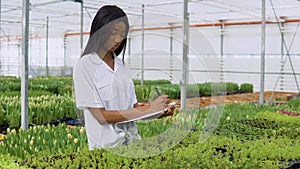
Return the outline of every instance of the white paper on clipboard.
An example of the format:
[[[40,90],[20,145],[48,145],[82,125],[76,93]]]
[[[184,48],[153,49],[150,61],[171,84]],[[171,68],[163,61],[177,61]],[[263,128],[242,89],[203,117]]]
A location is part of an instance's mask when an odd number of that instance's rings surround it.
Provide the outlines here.
[[[156,112],[144,115],[145,116],[141,116],[137,118],[125,121],[119,122],[117,122],[118,124],[125,123],[133,121],[143,120],[147,120],[154,119],[160,116],[162,112],[160,111],[158,112]]]
[[[116,123],[118,124],[125,123],[133,121],[143,120],[147,120],[154,119],[158,117],[162,114],[162,111],[158,111],[160,112],[156,112],[144,115],[145,116],[141,116],[137,118],[125,121],[119,122]],[[173,102],[169,103],[169,105],[175,106],[177,103],[176,102]],[[167,108],[166,109],[167,111]]]

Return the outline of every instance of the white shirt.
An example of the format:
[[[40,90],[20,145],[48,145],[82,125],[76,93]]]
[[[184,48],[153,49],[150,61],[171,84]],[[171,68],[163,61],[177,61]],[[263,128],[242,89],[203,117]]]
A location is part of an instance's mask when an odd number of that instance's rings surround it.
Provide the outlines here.
[[[123,110],[132,109],[134,104],[138,102],[137,101],[133,83],[129,67],[125,64],[123,64],[122,60],[116,57],[114,63],[114,71],[95,53],[91,53],[80,58],[75,66],[73,75],[76,101],[76,107],[79,109],[84,110],[85,123],[89,146],[90,151],[95,148],[111,147],[123,144],[127,144],[135,138],[140,139],[135,122],[124,123],[120,124],[115,123],[109,124],[101,124],[94,118],[93,114],[89,111],[88,107],[97,108],[104,108],[107,110]]]

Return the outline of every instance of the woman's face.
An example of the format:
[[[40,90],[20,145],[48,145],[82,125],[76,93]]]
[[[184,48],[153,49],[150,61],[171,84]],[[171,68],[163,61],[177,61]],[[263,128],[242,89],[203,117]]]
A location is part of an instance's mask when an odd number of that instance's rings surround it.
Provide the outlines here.
[[[113,52],[118,48],[121,43],[126,37],[126,26],[124,22],[116,22],[118,23],[114,24],[113,29],[111,35],[104,45],[105,50],[108,51]]]

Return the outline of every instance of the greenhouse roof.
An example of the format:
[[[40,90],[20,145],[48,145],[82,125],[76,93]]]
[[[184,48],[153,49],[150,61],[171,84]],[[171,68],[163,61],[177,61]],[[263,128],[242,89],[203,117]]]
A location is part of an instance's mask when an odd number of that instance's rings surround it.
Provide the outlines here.
[[[116,4],[125,10],[129,17],[132,28],[141,28],[142,22],[142,5],[144,5],[144,27],[156,27],[167,26],[171,24],[182,25],[183,21],[183,0],[171,0],[167,1],[155,0],[83,0],[83,31],[89,31],[90,23],[98,8],[105,4]],[[60,36],[67,32],[79,32],[81,21],[81,0],[30,0],[30,35],[45,36],[46,29],[48,26],[50,36]],[[222,20],[225,22],[237,22],[260,21],[262,14],[262,1],[260,0],[208,0],[190,0],[189,3],[190,24],[202,24],[207,23],[212,24],[220,22]],[[22,35],[22,0],[1,0],[1,5],[0,26],[1,30],[0,34],[2,38],[18,36]],[[266,19],[271,22],[279,21],[279,18],[300,19],[300,0],[266,0]],[[47,16],[49,19],[47,25]]]

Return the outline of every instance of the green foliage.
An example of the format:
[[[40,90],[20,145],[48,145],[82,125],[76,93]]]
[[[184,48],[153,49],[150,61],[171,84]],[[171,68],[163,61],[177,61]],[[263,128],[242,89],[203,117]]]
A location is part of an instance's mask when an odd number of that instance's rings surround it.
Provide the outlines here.
[[[300,118],[299,116],[293,117],[295,116],[290,116],[276,112],[269,111],[265,111],[265,112],[258,113],[256,116],[257,119],[263,119],[267,121],[273,121],[279,124],[280,124],[280,126],[290,127],[294,127],[296,126],[300,127],[299,120],[300,122]]]
[[[226,83],[222,83],[222,82],[220,83],[210,82],[207,84],[210,84],[211,88],[211,95],[212,95],[214,96],[219,94],[220,93],[228,92],[226,90]]]
[[[188,97],[199,97],[200,95],[200,90],[198,85],[196,84],[188,84],[186,87],[187,98]],[[178,85],[178,97],[180,97],[180,89]]]
[[[5,113],[4,114],[4,109],[3,105],[0,105],[0,126],[5,124],[6,120]]]
[[[146,101],[148,101],[150,92],[150,87],[152,86],[148,85],[142,85],[144,86],[140,85],[136,85],[135,87],[137,99],[139,102]]]
[[[294,108],[299,108],[300,106],[300,98],[292,98],[294,99],[290,99],[287,103],[289,107]]]
[[[146,85],[140,86],[142,85],[136,85],[135,88],[136,92],[137,100],[141,102],[144,101],[151,101],[157,98],[158,97],[156,91],[155,93],[155,88],[159,88],[158,89],[162,95],[167,95],[171,98],[169,99],[178,99],[180,96],[180,89],[178,85],[172,84],[166,84],[156,85],[152,84],[154,85]]]
[[[72,83],[73,85],[72,77],[40,77],[36,78],[31,78],[28,80],[29,84],[29,88],[28,92],[29,98],[29,124],[46,124],[53,120],[57,120],[66,117],[76,117],[76,115]],[[20,99],[21,94],[20,89],[20,78],[7,76],[0,76],[0,86],[6,86],[4,87],[0,87],[1,96],[0,94],[0,125],[7,125],[7,124],[11,127],[20,127],[21,110]]]
[[[28,118],[30,124],[46,124],[53,120],[57,120],[66,117],[75,117],[77,116],[75,108],[75,101],[73,96],[69,95],[59,95],[51,94],[51,95],[29,96],[29,103],[28,108],[29,114]],[[21,113],[21,109],[20,96],[6,96],[0,95],[0,116],[4,116],[4,120],[0,121],[0,125],[7,123],[11,127],[19,127],[20,125]]]
[[[29,167],[21,166],[17,163],[18,158],[14,156],[12,156],[8,154],[0,154],[0,168],[3,169],[26,169]]]
[[[225,94],[237,93],[239,90],[239,88],[238,84],[230,82],[224,83],[205,82],[207,83],[198,84],[200,83],[194,84],[190,84],[186,85],[187,97],[192,97],[207,96]],[[162,83],[152,83],[148,82],[148,83],[142,86],[137,83],[136,82],[135,88],[137,96],[138,101],[147,101],[152,100],[158,96],[155,92],[154,88],[158,88],[162,95],[163,94],[169,95],[170,99],[179,99],[181,93],[180,86],[176,84]]]
[[[231,168],[235,169],[240,168],[261,168],[265,169],[272,168],[282,168],[288,165],[289,161],[295,160],[300,158],[300,146],[299,142],[288,138],[278,138],[280,139],[266,138],[245,142],[232,138],[221,136],[211,136],[205,143],[199,143],[198,140],[200,132],[188,133],[185,138],[176,146],[163,153],[153,156],[134,158],[124,156],[120,156],[114,152],[122,153],[123,152],[139,154],[145,156],[147,152],[160,148],[152,146],[153,144],[140,141],[137,142],[128,146],[121,146],[110,149],[101,149],[90,151],[84,150],[79,153],[70,153],[62,155],[57,155],[41,157],[36,156],[30,159],[26,162],[26,166],[34,168],[36,167],[67,168],[136,168],[134,169],[143,168],[210,168],[214,169],[223,168]],[[167,146],[171,142],[162,143],[162,146]],[[217,148],[222,148],[226,151],[217,151]],[[144,145],[145,150],[141,149],[141,145]]]
[[[235,83],[231,82],[226,82],[226,91],[229,92],[238,92],[239,90],[239,85]]]
[[[148,168],[217,168],[252,168],[285,168],[289,163],[300,159],[300,117],[288,116],[277,112],[281,110],[300,112],[299,100],[290,100],[287,104],[277,105],[239,104],[226,104],[219,114],[211,108],[176,111],[175,116],[148,121],[136,122],[143,140],[138,140],[127,146],[120,146],[109,149],[88,150],[86,134],[80,132],[83,128],[69,129],[63,124],[56,127],[48,125],[31,127],[27,130],[17,129],[20,124],[20,110],[19,79],[12,77],[0,77],[0,124],[8,124],[15,129],[9,129],[4,139],[0,144],[0,168]],[[29,94],[29,120],[31,124],[46,124],[51,120],[56,120],[65,117],[76,117],[71,78],[41,77],[36,79],[31,79]],[[157,87],[161,93],[169,95],[172,99],[180,97],[180,90],[179,86],[166,81],[153,84],[149,81],[147,85],[142,86],[136,85],[137,98],[143,100],[151,100],[157,96],[153,88]],[[187,85],[188,96],[218,94],[224,92],[237,91],[237,83],[208,83]],[[210,137],[204,142],[198,142],[204,131],[211,131]],[[253,92],[253,86],[249,84],[242,84],[240,89],[248,87],[248,92]],[[210,123],[217,125],[216,129],[210,130]],[[78,139],[75,144],[75,138]]]
[[[37,78],[29,78],[28,81],[28,87],[29,91],[33,90],[38,91],[47,91],[53,94],[64,94],[59,92],[60,88],[66,87],[67,86],[72,89],[72,84],[73,82],[72,77],[39,77]],[[0,92],[16,91],[20,91],[21,89],[21,79],[16,77],[6,76],[0,76]]]
[[[160,79],[162,80],[145,80],[143,81],[143,85],[159,85],[170,84],[172,83],[168,80]],[[133,81],[135,85],[141,85],[141,80],[135,79]]]
[[[21,88],[21,84],[20,79],[12,76],[0,76],[0,92],[9,91],[13,91],[22,89]]]
[[[63,95],[73,95],[73,86],[69,85],[66,84],[66,85],[61,86],[58,90],[58,94]]]
[[[27,131],[20,130],[8,132],[8,137],[4,141],[4,145],[0,146],[0,154],[9,154],[21,157],[17,163],[11,163],[14,165],[25,163],[24,167],[35,168],[151,168],[210,168],[214,169],[223,168],[284,168],[292,161],[300,160],[300,132],[299,117],[288,116],[277,112],[288,105],[279,105],[233,104],[229,104],[224,107],[221,119],[214,133],[204,142],[199,143],[202,131],[206,130],[204,119],[209,117],[209,113],[216,113],[207,109],[202,109],[183,112],[177,111],[174,116],[155,120],[138,122],[139,131],[144,138],[126,146],[120,146],[109,149],[101,149],[90,151],[87,150],[87,144],[86,135],[80,135],[78,130],[83,128],[71,129],[67,129],[62,125],[55,127],[47,126],[41,127],[32,127]],[[81,141],[81,147],[72,140],[68,140],[68,134],[72,134],[72,139],[77,138]],[[34,140],[34,144],[30,149],[30,140]],[[192,127],[195,128],[194,132],[188,129]]]
[[[239,92],[245,92],[252,93],[253,91],[253,85],[248,83],[242,83],[240,86],[239,90],[241,91]]]
[[[31,97],[33,97],[45,95],[54,95],[51,92],[43,90],[29,90],[28,92],[28,96]],[[20,97],[21,95],[21,91],[5,91],[0,94],[3,96],[8,96],[6,97],[16,96]]]
[[[87,140],[85,130],[84,128],[77,127],[68,129],[65,124],[61,124],[57,126],[49,126],[51,125],[43,126],[36,126],[30,127],[28,130],[18,129],[19,130],[7,128],[7,136],[5,137],[2,145],[0,145],[0,154],[9,154],[18,157],[22,159],[28,158],[32,156],[35,156],[49,154],[57,154],[71,152],[76,152],[83,149],[87,149]]]
[[[149,100],[153,100],[158,97],[157,93],[155,92],[155,88],[157,88],[161,94],[162,95],[169,95],[170,99],[178,99],[180,96],[180,89],[178,85],[174,84],[165,84],[163,85],[151,85],[149,95]]]

